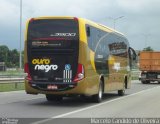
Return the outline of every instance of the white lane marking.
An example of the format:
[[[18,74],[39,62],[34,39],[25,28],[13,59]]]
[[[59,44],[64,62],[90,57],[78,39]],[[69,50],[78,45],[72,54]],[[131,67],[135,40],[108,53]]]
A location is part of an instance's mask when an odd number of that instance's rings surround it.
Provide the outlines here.
[[[134,96],[138,94],[144,93],[150,91],[154,89],[160,88],[160,86],[156,86],[158,87],[155,87],[148,89],[140,91],[136,93],[135,93],[125,96],[118,98],[108,101],[94,105],[87,107],[85,107],[85,108],[73,111],[63,114],[62,114],[55,116],[54,116],[49,119],[44,119],[44,120],[31,123],[32,124],[41,124],[46,122],[49,121],[53,120],[57,118],[61,118],[69,115],[83,111],[96,107],[106,104],[116,101],[124,99],[129,97]]]

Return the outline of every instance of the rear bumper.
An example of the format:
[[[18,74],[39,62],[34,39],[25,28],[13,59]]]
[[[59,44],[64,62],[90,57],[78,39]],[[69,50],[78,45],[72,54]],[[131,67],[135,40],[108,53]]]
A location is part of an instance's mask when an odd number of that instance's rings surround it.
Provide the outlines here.
[[[44,82],[38,82],[40,83],[34,82],[28,82],[28,80],[25,80],[25,90],[27,94],[47,94],[62,95],[66,95],[64,96],[69,95],[93,95],[97,93],[98,89],[98,84],[96,83],[92,84],[94,83],[89,83],[85,80],[87,79],[84,79],[82,80],[77,83],[73,82],[63,83],[64,82],[60,83],[55,83],[53,84],[52,82],[48,82],[44,84]],[[58,89],[50,90],[47,89],[48,84],[49,85],[55,85],[59,88]]]
[[[64,82],[54,82],[54,85],[53,82],[47,82],[43,83],[45,82],[40,82],[30,81],[29,84],[32,88],[39,90],[46,91],[52,91],[56,92],[61,91],[65,91],[75,88],[77,85],[77,83],[73,82],[68,82],[70,83]],[[57,88],[52,88],[48,89],[48,86],[53,86]]]

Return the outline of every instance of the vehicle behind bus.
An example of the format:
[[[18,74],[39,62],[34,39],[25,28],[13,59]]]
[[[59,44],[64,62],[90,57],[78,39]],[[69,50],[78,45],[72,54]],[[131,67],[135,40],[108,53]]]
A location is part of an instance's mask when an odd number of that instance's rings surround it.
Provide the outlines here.
[[[153,82],[156,81],[159,83],[160,83],[160,52],[152,51],[143,51],[141,52],[140,53],[140,58],[139,62],[140,64],[140,68],[141,74],[140,79],[143,84],[147,84],[153,81]]]

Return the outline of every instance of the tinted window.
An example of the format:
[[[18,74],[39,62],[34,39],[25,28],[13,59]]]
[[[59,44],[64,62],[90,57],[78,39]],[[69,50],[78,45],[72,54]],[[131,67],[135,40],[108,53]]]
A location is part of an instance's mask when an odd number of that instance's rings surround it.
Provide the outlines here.
[[[90,27],[90,36],[87,37],[88,43],[89,48],[95,53],[94,60],[95,58],[95,65],[96,69],[99,74],[107,74],[109,73],[108,60],[110,55],[116,56],[127,57],[127,48],[129,44],[128,43],[127,39],[121,35],[115,32],[111,33],[110,32],[106,32],[97,28],[87,25],[86,24],[86,28],[89,27]]]
[[[103,31],[91,26],[87,25],[86,26],[86,31],[89,26],[90,30],[90,36],[88,36],[88,44],[90,49],[94,51],[95,51],[95,49],[99,41],[99,40],[107,33]]]
[[[78,22],[77,20],[67,19],[42,19],[38,20],[34,20],[29,23],[28,34],[28,41],[31,46],[36,47],[47,47],[45,46],[52,47],[60,48],[62,47],[66,48],[67,47],[71,47],[71,41],[77,40],[79,39],[78,26]]]

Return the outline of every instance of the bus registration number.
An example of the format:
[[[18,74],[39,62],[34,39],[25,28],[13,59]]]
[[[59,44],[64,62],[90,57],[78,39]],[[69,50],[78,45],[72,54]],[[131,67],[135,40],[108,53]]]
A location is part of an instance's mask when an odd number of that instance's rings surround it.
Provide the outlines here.
[[[54,90],[58,89],[57,85],[48,85],[47,88],[49,90]]]

